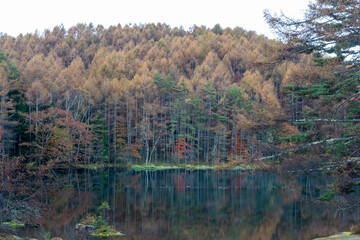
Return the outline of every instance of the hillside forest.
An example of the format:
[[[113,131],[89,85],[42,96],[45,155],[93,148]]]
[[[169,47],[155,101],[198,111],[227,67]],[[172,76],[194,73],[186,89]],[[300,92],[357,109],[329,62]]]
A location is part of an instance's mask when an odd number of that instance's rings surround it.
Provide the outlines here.
[[[264,16],[279,35],[279,40],[272,40],[252,32],[237,28],[194,26],[188,30],[161,24],[132,25],[104,27],[100,25],[80,24],[67,29],[60,25],[43,32],[16,36],[0,35],[0,98],[1,160],[3,164],[19,159],[24,163],[46,168],[67,164],[112,163],[118,164],[139,163],[236,163],[259,160],[284,160],[290,154],[310,155],[315,159],[349,158],[359,156],[360,115],[359,54],[359,1],[325,1],[319,0],[311,5],[305,22],[297,22],[282,16],[273,16],[266,12]]]

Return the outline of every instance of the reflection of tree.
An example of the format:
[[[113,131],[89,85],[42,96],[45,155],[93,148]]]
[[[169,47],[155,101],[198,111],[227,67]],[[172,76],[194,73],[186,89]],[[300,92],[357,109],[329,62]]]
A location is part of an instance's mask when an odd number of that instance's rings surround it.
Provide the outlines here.
[[[43,178],[42,187],[37,186],[43,197],[39,197],[38,205],[42,210],[40,219],[36,222],[41,224],[49,231],[66,239],[83,239],[79,232],[74,230],[74,225],[88,214],[94,213],[101,202],[105,201],[109,203],[111,209],[108,216],[111,224],[126,234],[126,239],[159,239],[309,239],[314,237],[314,231],[326,235],[340,226],[338,221],[327,213],[326,208],[307,200],[315,198],[325,191],[326,182],[322,176],[286,177],[281,177],[271,173],[261,172],[254,173],[241,171],[207,171],[169,170],[149,172],[136,172],[118,169],[116,171],[103,169],[103,171],[68,171],[58,172],[54,175]],[[356,216],[352,212],[349,216]]]
[[[289,184],[289,179],[280,179],[271,174],[264,173],[248,174],[248,172],[234,172],[178,171],[167,171],[142,173],[141,178],[137,173],[136,178],[137,188],[133,190],[129,187],[126,191],[125,205],[128,210],[126,214],[116,213],[116,222],[127,222],[118,226],[126,232],[129,239],[137,239],[147,235],[149,239],[267,239],[287,239],[282,236],[288,236],[292,234],[294,239],[301,239],[309,237],[313,230],[304,231],[301,235],[304,228],[313,229],[314,223],[318,228],[315,216],[311,214],[309,202],[301,200],[302,184],[300,180],[295,179]],[[306,221],[307,224],[299,225],[299,221]],[[293,228],[289,228],[289,224],[293,224]],[[139,186],[144,187],[139,192]]]
[[[56,183],[49,184],[47,191],[48,205],[47,207],[42,209],[42,215],[43,217],[40,222],[42,225],[52,227],[50,226],[60,225],[62,226],[67,225],[72,222],[73,219],[86,214],[88,210],[91,205],[95,200],[94,196],[92,191],[88,191],[91,182],[85,178],[80,177],[76,171],[71,171],[67,173],[57,177]]]
[[[39,194],[41,190],[27,185],[30,178],[34,183],[34,185],[37,184],[39,179],[34,176],[26,171],[23,167],[23,159],[19,158],[15,158],[11,159],[4,159],[3,164],[1,167],[2,172],[0,182],[0,222],[15,220],[23,222],[26,222],[30,220],[30,218],[35,218],[39,216],[39,211],[37,202],[36,198]]]
[[[23,223],[27,226],[24,230],[24,234],[34,235],[43,238],[48,230],[58,236],[68,236],[64,239],[84,239],[74,231],[74,227],[70,225],[74,219],[79,219],[89,210],[89,206],[94,202],[93,191],[89,191],[90,187],[90,176],[85,174],[79,175],[76,171],[56,172],[51,173],[47,171],[35,171],[27,170],[23,159],[14,158],[3,163],[0,185],[0,222],[10,221],[14,220]],[[0,228],[0,232],[9,230]],[[60,226],[65,232],[59,232]]]

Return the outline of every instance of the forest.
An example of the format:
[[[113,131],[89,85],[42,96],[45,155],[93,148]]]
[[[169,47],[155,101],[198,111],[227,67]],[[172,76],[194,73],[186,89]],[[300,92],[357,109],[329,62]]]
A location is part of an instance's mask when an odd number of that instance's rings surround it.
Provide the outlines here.
[[[127,234],[128,239],[138,239],[147,236],[151,239],[194,239],[215,238],[237,239],[241,236],[251,239],[307,239],[324,236],[347,229],[359,235],[360,189],[360,0],[317,0],[310,3],[302,20],[291,19],[284,15],[264,11],[264,18],[277,36],[276,40],[239,27],[223,28],[220,24],[210,27],[195,25],[188,30],[159,23],[117,25],[108,27],[81,23],[66,29],[62,24],[44,31],[11,36],[0,32],[0,240],[4,233],[50,239],[52,235],[67,239],[92,239],[89,234],[98,233]],[[22,230],[12,229],[13,225],[19,225]],[[144,167],[159,167],[159,171]]]
[[[359,156],[360,110],[359,75],[359,1],[318,1],[311,6],[306,22],[297,22],[282,16],[273,16],[265,11],[265,18],[279,35],[279,40],[271,40],[261,35],[238,28],[223,28],[218,24],[211,28],[195,25],[187,31],[181,28],[172,28],[165,24],[125,25],[112,26],[107,29],[100,25],[80,24],[67,29],[60,25],[43,32],[16,36],[0,35],[0,94],[1,160],[3,164],[16,158],[33,166],[52,168],[58,165],[100,163],[120,164],[137,163],[203,163],[216,164],[221,162],[238,164],[239,162],[283,158],[293,153],[316,156],[316,159],[346,158]]]

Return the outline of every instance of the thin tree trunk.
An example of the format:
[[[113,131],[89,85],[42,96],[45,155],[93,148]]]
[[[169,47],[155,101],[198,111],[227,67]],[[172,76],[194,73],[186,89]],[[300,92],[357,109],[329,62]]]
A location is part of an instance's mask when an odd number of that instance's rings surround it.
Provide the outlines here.
[[[114,162],[116,165],[117,153],[117,138],[116,134],[117,126],[117,98],[114,102],[114,110],[113,127],[113,146],[114,144],[113,148],[115,149],[113,149],[114,153]]]

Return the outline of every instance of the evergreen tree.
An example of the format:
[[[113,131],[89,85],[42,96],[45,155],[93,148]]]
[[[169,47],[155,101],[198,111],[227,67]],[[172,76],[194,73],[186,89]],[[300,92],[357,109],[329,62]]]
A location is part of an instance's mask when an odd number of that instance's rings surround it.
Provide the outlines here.
[[[359,20],[360,2],[357,0],[342,0],[336,1],[322,0],[318,0],[309,4],[309,8],[306,13],[304,19],[300,21],[291,19],[283,15],[275,16],[270,15],[269,12],[265,12],[265,17],[270,25],[276,32],[282,41],[286,43],[279,56],[279,60],[288,58],[300,53],[312,54],[313,64],[320,67],[319,69],[327,72],[320,77],[313,78],[309,84],[303,85],[288,85],[286,88],[291,91],[291,96],[304,97],[308,99],[320,99],[318,108],[313,108],[317,113],[314,119],[302,119],[299,121],[303,123],[310,122],[315,122],[319,123],[324,122],[328,123],[332,122],[336,127],[336,131],[326,131],[324,127],[318,126],[319,133],[316,135],[321,138],[342,137],[352,138],[342,144],[348,156],[351,152],[358,151],[355,146],[359,144],[350,144],[354,147],[348,147],[350,142],[354,142],[359,143],[360,135],[360,111],[356,109],[360,100],[359,84],[360,68],[360,27]],[[292,119],[296,121],[300,119],[296,117]]]

